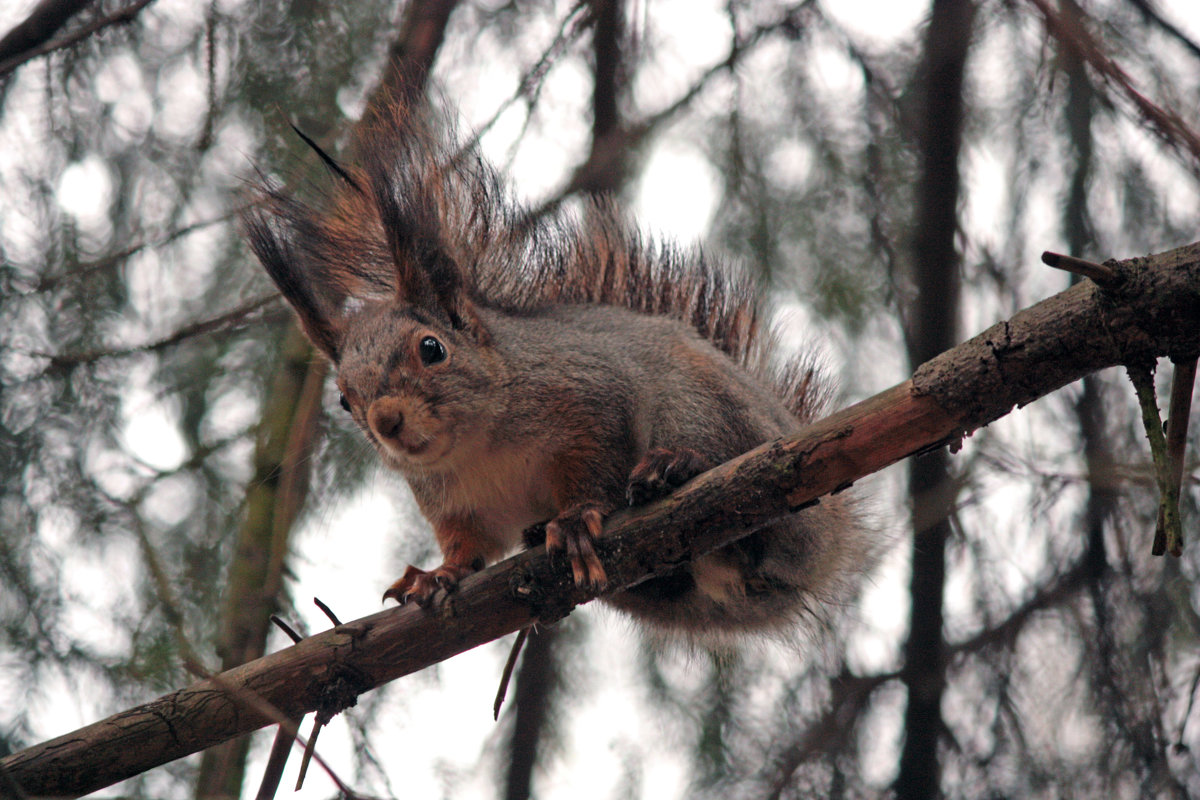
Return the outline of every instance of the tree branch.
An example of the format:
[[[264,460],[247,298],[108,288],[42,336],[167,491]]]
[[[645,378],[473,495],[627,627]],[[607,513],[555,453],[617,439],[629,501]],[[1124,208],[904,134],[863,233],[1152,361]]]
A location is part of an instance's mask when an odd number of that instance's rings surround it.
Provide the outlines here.
[[[57,40],[41,43],[0,62],[0,78],[4,77],[28,61],[42,55],[72,46],[102,29],[113,25],[131,22],[138,13],[153,0],[137,0],[128,6],[122,8],[104,17],[98,19],[78,30]]]
[[[42,0],[30,13],[26,19],[14,27],[0,39],[0,64],[46,42],[75,15],[91,4],[95,0]]]
[[[660,502],[614,514],[598,547],[614,591],[675,570],[678,565],[762,527],[903,458],[943,446],[1029,402],[1099,369],[1167,356],[1178,360],[1200,354],[1200,247],[1199,243],[1154,256],[1108,263],[1120,276],[1120,286],[1105,291],[1087,281],[1023,311],[919,367],[912,379],[789,436],[767,443],[700,476]],[[566,563],[550,564],[543,547],[519,554],[463,581],[457,591],[428,609],[411,606],[389,609],[339,626],[287,648],[53,740],[0,759],[0,769],[31,795],[72,796],[90,792],[275,721],[238,696],[252,694],[290,717],[314,710],[330,683],[364,692],[538,621],[554,622],[594,596],[574,585]]]
[[[1155,103],[1140,91],[1126,71],[1109,56],[1085,27],[1082,12],[1069,17],[1056,11],[1048,0],[1028,0],[1043,16],[1048,33],[1065,46],[1074,50],[1091,66],[1107,85],[1114,86],[1132,105],[1143,119],[1162,140],[1173,148],[1190,156],[1191,162],[1187,167],[1195,174],[1200,168],[1200,135],[1174,110]]]

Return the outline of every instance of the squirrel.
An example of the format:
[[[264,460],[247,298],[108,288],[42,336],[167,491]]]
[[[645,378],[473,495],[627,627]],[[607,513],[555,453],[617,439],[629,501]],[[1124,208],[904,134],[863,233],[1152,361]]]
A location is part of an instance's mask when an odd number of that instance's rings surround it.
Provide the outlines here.
[[[624,220],[611,201],[590,199],[580,214],[533,215],[513,199],[499,175],[429,102],[398,105],[358,137],[357,167],[344,166],[298,131],[332,171],[335,185],[314,203],[300,199],[264,177],[242,224],[250,246],[293,310],[312,344],[335,365],[340,402],[388,466],[405,477],[445,559],[429,572],[410,565],[383,597],[428,606],[439,588],[450,592],[460,580],[522,545],[541,522],[548,551],[567,554],[575,583],[601,589],[608,578],[594,547],[606,514],[665,495],[703,471],[811,421],[829,394],[811,358],[781,365],[754,282],[713,264],[699,252],[650,241]],[[853,499],[842,493],[700,558],[672,573],[601,598],[662,633],[713,641],[750,632],[783,632],[841,602],[854,588],[870,547]]]

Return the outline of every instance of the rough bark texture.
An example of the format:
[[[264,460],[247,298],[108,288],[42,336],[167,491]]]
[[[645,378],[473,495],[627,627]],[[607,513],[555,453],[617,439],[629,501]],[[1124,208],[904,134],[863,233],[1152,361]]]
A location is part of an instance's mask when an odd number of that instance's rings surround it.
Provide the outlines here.
[[[612,516],[598,547],[614,591],[666,571],[898,460],[949,443],[1025,403],[1099,369],[1158,356],[1195,357],[1200,351],[1200,243],[1156,256],[1112,263],[1122,274],[1122,284],[1111,296],[1084,284],[1046,300],[928,362],[910,380],[778,441],[767,444],[701,475],[661,502]],[[266,703],[288,718],[313,710],[331,697],[350,697],[526,626],[536,619],[555,620],[592,597],[572,584],[567,564],[550,565],[542,547],[517,555],[463,581],[458,590],[428,610],[410,606],[383,611],[306,639],[298,644],[61,737],[0,759],[0,767],[29,795],[78,796],[278,720],[263,710]]]
[[[1179,362],[1200,353],[1200,319],[1197,315],[1196,281],[1199,275],[1200,242],[1156,255],[1106,263],[1120,270],[1120,282],[1110,290],[1100,290],[1093,282],[1086,281],[1018,313],[1008,321],[999,322],[967,342],[928,361],[916,370],[912,379],[919,392],[935,395],[939,404],[961,417],[965,426],[973,430],[1008,412],[1013,405],[1022,406],[1045,394],[1044,385],[1062,386],[1106,366],[1121,364],[1148,364],[1164,355]]]

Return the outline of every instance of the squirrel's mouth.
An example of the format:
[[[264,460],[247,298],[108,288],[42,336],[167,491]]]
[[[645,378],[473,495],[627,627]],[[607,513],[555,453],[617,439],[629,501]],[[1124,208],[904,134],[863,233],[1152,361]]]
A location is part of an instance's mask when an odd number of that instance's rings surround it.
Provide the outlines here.
[[[427,467],[442,459],[451,448],[453,438],[445,423],[423,403],[409,397],[383,397],[372,404],[368,412],[368,428],[380,451],[398,468]]]
[[[412,444],[400,443],[406,456],[412,458],[421,456],[429,450],[432,440],[428,439]]]
[[[414,468],[429,469],[441,461],[450,449],[449,437],[443,433],[422,434],[403,430],[400,435],[393,437],[378,437],[380,450],[396,469],[409,470]]]

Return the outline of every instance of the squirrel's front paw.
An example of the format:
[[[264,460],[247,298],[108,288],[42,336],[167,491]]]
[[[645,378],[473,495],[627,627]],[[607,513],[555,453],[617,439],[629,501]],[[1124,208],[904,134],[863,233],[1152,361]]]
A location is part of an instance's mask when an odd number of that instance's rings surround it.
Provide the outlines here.
[[[476,571],[468,566],[444,564],[431,571],[426,571],[413,566],[408,566],[403,576],[389,587],[383,596],[383,600],[393,599],[402,605],[414,600],[420,607],[428,607],[437,589],[441,588],[449,592],[455,588],[460,580]]]
[[[570,560],[575,583],[579,586],[587,586],[598,591],[607,584],[607,575],[594,548],[594,542],[601,534],[605,508],[595,503],[580,503],[565,510],[545,526],[545,541],[547,549],[551,554],[566,552]]]
[[[666,495],[698,474],[712,467],[708,459],[696,451],[688,448],[675,449],[657,448],[648,451],[632,471],[626,489],[626,498],[630,506],[642,505]]]

